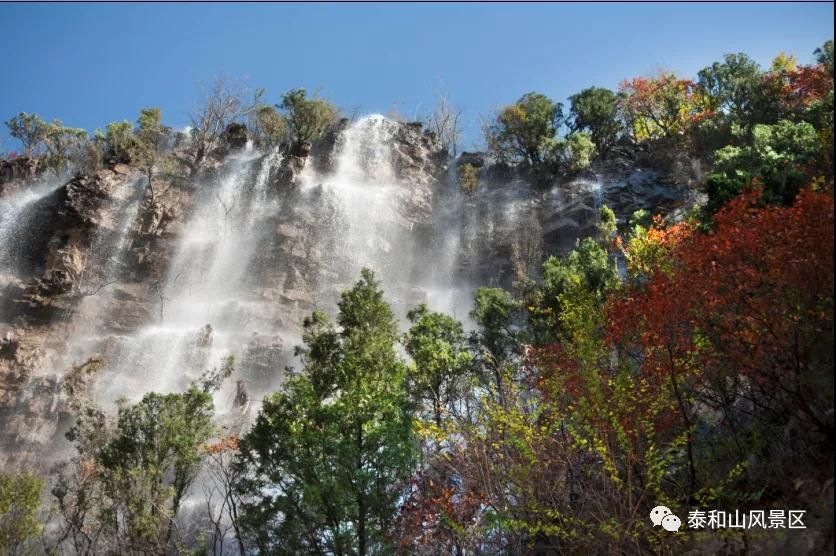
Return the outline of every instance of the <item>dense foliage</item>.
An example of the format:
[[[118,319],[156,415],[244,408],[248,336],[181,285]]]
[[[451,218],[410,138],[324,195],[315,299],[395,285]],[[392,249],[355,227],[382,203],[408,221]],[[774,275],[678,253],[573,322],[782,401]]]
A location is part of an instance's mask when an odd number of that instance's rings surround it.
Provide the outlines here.
[[[623,124],[618,115],[619,105],[619,96],[608,89],[597,87],[590,87],[570,97],[571,109],[570,107],[571,125],[574,130],[588,132],[599,153],[606,154],[614,145],[623,128]]]
[[[569,115],[564,120],[562,105],[539,93],[528,93],[512,104],[501,109],[485,130],[486,143],[491,153],[500,161],[534,169],[536,176],[549,180],[556,175],[575,173],[591,165],[598,158],[609,158],[619,146],[644,145],[658,157],[686,155],[705,160],[715,168],[705,185],[709,198],[705,219],[731,199],[748,188],[761,186],[767,201],[788,204],[803,184],[815,179],[832,188],[833,162],[833,99],[832,40],[816,50],[817,65],[801,65],[793,58],[780,53],[766,72],[744,53],[728,54],[723,59],[699,71],[696,81],[665,71],[649,77],[636,77],[622,81],[618,93],[594,86],[571,96]],[[564,124],[569,133],[561,137],[560,131]]]
[[[546,261],[543,284],[522,292],[521,297],[486,288],[477,294],[478,329],[473,338],[474,361],[469,390],[462,392],[425,439],[435,450],[412,481],[400,532],[404,553],[433,553],[440,544],[444,553],[641,553],[670,549],[683,538],[658,535],[645,515],[657,503],[664,503],[683,515],[695,507],[757,506],[761,499],[793,499],[792,480],[824,473],[832,465],[833,417],[833,244],[833,211],[833,195],[805,190],[790,207],[759,206],[758,191],[736,199],[716,215],[711,235],[688,223],[669,226],[658,220],[649,230],[637,225],[632,238],[586,240],[566,258]],[[607,248],[622,249],[630,263],[623,279],[615,271]]]
[[[542,146],[544,141],[554,137],[563,119],[562,104],[554,102],[543,94],[531,92],[524,95],[515,103],[502,109],[497,116],[494,124],[487,129],[486,137],[489,147],[500,159],[512,162],[525,161],[533,165],[541,163],[543,159]]]
[[[308,98],[306,91],[302,89],[288,91],[283,97],[279,107],[286,111],[286,119],[291,137],[294,144],[294,148],[298,149],[303,143],[309,142],[323,135],[334,122],[338,114],[337,109],[325,100],[317,98]]]
[[[44,481],[37,475],[27,472],[16,474],[0,473],[0,552],[10,555],[25,554],[31,551],[41,530],[41,524],[39,520],[40,499]]]
[[[413,467],[416,444],[412,431],[412,421],[404,366],[396,354],[397,329],[394,317],[372,273],[365,270],[361,281],[341,296],[337,329],[319,312],[305,321],[303,372],[288,379],[282,391],[266,400],[257,422],[240,444],[240,465],[247,467],[249,480],[237,486],[252,500],[245,506],[244,527],[262,554],[374,554],[390,551],[388,534],[395,517],[399,488]]]
[[[58,120],[47,122],[43,120],[36,114],[21,113],[6,122],[10,135],[21,142],[24,156],[40,155],[44,157],[49,167],[57,172],[64,170],[72,158],[81,159],[84,155],[83,147],[86,143],[87,135],[83,129],[66,127]]]

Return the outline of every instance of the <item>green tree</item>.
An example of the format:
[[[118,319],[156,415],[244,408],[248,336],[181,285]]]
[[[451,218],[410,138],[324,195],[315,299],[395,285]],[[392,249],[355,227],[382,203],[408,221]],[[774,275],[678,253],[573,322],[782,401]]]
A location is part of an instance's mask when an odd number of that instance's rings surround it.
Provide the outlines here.
[[[486,128],[486,140],[491,151],[498,159],[514,163],[525,161],[534,166],[538,166],[543,160],[542,148],[545,141],[554,138],[563,120],[562,104],[556,103],[544,95],[532,92],[524,95],[515,103],[501,109],[494,122]]]
[[[570,173],[576,173],[589,167],[597,151],[595,145],[591,140],[589,134],[585,132],[574,132],[565,138],[555,137],[544,140],[541,149],[543,157],[543,166],[550,167],[552,171],[562,171]]]
[[[19,140],[23,148],[23,156],[31,156],[38,153],[39,149],[44,147],[49,133],[49,124],[38,116],[38,114],[30,114],[23,112],[5,122],[11,136]]]
[[[248,121],[248,126],[252,133],[253,139],[256,145],[270,149],[287,142],[288,138],[288,125],[287,118],[277,110],[276,106],[264,103],[263,98],[267,90],[259,87],[255,94],[252,106],[246,110]]]
[[[165,553],[181,539],[173,538],[174,523],[182,502],[198,473],[204,446],[214,433],[212,393],[232,371],[233,361],[230,356],[220,367],[208,372],[183,393],[162,394],[150,392],[135,404],[120,403],[116,422],[111,425],[103,413],[91,405],[80,408],[76,423],[66,436],[77,445],[78,457],[73,463],[70,476],[62,476],[53,491],[62,520],[56,550],[65,542],[72,545],[74,551],[83,553],[156,554]]]
[[[614,211],[604,204],[599,211],[599,220],[598,227],[600,239],[603,243],[606,243],[613,239],[617,231],[617,219]]]
[[[104,136],[104,155],[107,160],[112,160],[116,162],[129,163],[131,160],[130,154],[135,147],[136,140],[133,133],[133,126],[128,120],[120,122],[112,122],[107,125]]]
[[[466,193],[473,193],[478,186],[479,182],[480,169],[472,164],[465,163],[457,166],[457,180],[460,190]]]
[[[618,276],[615,266],[602,243],[593,238],[584,238],[568,255],[562,258],[551,256],[543,264],[543,281],[540,287],[531,288],[526,292],[524,301],[529,313],[531,330],[534,343],[540,344],[561,339],[565,332],[561,320],[572,314],[572,306],[578,298],[583,297],[584,303],[588,303],[597,310],[603,302],[605,293],[617,284]],[[608,234],[614,231],[614,215],[608,210],[602,212],[601,235]]]
[[[32,541],[37,538],[41,530],[41,524],[38,519],[38,513],[40,509],[40,498],[43,486],[43,482],[41,478],[29,472],[14,473],[0,473],[0,553],[11,556],[18,554],[29,553]]]
[[[522,325],[524,316],[519,303],[508,291],[498,288],[480,287],[474,295],[474,306],[469,316],[477,323],[477,328],[471,335],[470,339],[478,376],[500,405],[504,405],[507,397],[506,392],[516,364],[522,355]]]
[[[97,455],[97,460],[106,472],[106,483],[109,496],[115,503],[113,510],[122,515],[126,530],[124,534],[130,545],[150,547],[166,546],[170,540],[173,521],[178,512],[180,504],[198,472],[202,446],[212,435],[213,402],[209,393],[192,385],[187,392],[180,394],[168,394],[148,393],[136,405],[120,407],[116,435]]]
[[[152,479],[151,483],[155,493],[168,486],[172,488],[171,514],[175,516],[183,497],[196,476],[199,460],[199,448],[212,434],[213,403],[209,393],[192,386],[184,394],[167,394],[149,393],[137,404],[120,408],[117,425],[118,434],[98,455],[99,461],[110,470],[126,473],[134,469],[141,470],[146,477]]]
[[[472,359],[461,323],[447,315],[431,311],[425,305],[421,305],[407,314],[412,325],[405,337],[404,346],[413,360],[408,372],[410,392],[421,407],[429,407],[431,417],[437,427],[441,428],[444,413],[461,397],[464,379],[470,371]]]
[[[698,83],[709,99],[713,110],[726,115],[734,123],[749,127],[762,120],[763,114],[759,113],[762,108],[761,98],[763,75],[759,65],[744,53],[725,54],[723,62],[716,62],[710,66],[700,70]]]
[[[143,143],[152,147],[152,150],[158,153],[163,150],[172,130],[169,127],[162,124],[162,114],[160,108],[156,107],[144,108],[140,110],[140,114],[137,120],[137,125],[135,131],[138,140]]]
[[[823,64],[832,77],[834,73],[834,44],[832,39],[827,41],[820,47],[815,50],[814,54],[818,63]]]
[[[809,184],[812,180],[805,170],[805,166],[815,161],[820,151],[819,137],[814,127],[806,122],[795,123],[787,120],[782,120],[774,125],[757,124],[752,130],[752,145],[741,147],[727,146],[715,152],[715,168],[706,181],[707,200],[706,215],[712,214],[756,181],[764,190],[764,200],[768,202],[790,204],[800,188]]]
[[[149,108],[144,108],[140,109],[140,114],[137,120],[137,126],[140,133],[147,133],[162,134],[163,132],[161,108],[157,107],[153,107]]]
[[[474,307],[470,314],[479,327],[478,334],[478,342],[483,348],[482,358],[486,357],[496,364],[500,365],[518,353],[519,346],[517,341],[519,330],[519,305],[509,292],[500,288],[480,287],[474,295]]]
[[[21,113],[5,122],[10,134],[21,142],[26,156],[41,155],[45,156],[48,167],[57,173],[65,171],[73,160],[77,161],[81,159],[89,143],[86,131],[82,129],[65,127],[58,119],[48,122],[44,121],[36,114]]]
[[[586,131],[601,155],[606,155],[618,139],[619,134],[623,129],[623,124],[619,115],[619,98],[616,93],[607,89],[598,87],[590,87],[570,97],[570,110],[571,126],[574,131]]]
[[[256,128],[257,135],[265,146],[270,147],[274,147],[279,145],[286,140],[288,129],[287,119],[282,115],[272,106],[262,106],[257,109],[255,116]]]
[[[326,554],[363,556],[391,551],[386,535],[393,523],[402,482],[413,469],[417,445],[412,430],[412,414],[406,385],[405,366],[396,353],[397,327],[394,316],[372,272],[363,269],[361,281],[342,294],[336,328],[323,314],[316,312],[304,321],[304,347],[298,349],[304,364],[303,372],[288,379],[280,392],[268,397],[254,426],[241,442],[240,464],[247,468],[249,478],[240,487],[252,500],[245,507],[244,523],[261,552],[273,554]]]
[[[339,113],[338,109],[330,103],[322,99],[316,98],[308,98],[305,89],[294,89],[289,91],[282,97],[282,101],[277,107],[285,111],[287,124],[293,143],[293,152],[298,152],[303,143],[308,143],[322,136],[335,121]]]
[[[49,125],[46,141],[47,161],[50,167],[56,172],[66,171],[72,161],[80,159],[89,142],[88,134],[84,129],[66,127],[58,120],[53,120]]]
[[[142,170],[147,177],[149,186],[152,190],[152,198],[154,195],[152,182],[155,169],[164,158],[166,144],[171,134],[171,129],[163,125],[161,110],[157,107],[141,109],[134,132],[134,136],[128,147],[128,156],[132,164]]]

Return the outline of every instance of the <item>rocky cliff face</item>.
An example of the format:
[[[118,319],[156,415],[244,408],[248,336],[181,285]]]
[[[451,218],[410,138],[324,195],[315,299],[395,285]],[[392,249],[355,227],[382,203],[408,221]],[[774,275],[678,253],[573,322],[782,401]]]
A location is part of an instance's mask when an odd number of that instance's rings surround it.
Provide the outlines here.
[[[436,138],[418,125],[393,122],[378,116],[345,123],[326,137],[287,156],[254,151],[239,128],[230,131],[229,154],[201,176],[155,177],[151,183],[136,169],[123,165],[65,179],[45,178],[35,162],[20,162],[0,168],[0,447],[0,467],[14,462],[47,460],[70,446],[62,436],[70,420],[69,372],[92,360],[98,362],[83,390],[105,409],[119,396],[135,398],[150,390],[179,389],[227,353],[236,356],[236,375],[217,401],[221,407],[257,410],[257,403],[242,402],[278,386],[285,365],[294,365],[292,347],[299,342],[301,319],[316,308],[333,311],[339,292],[356,279],[362,265],[375,269],[399,314],[422,301],[466,319],[472,290],[481,285],[509,285],[525,275],[535,275],[545,255],[567,252],[579,237],[593,233],[602,203],[612,207],[622,222],[638,207],[669,212],[689,203],[684,179],[644,167],[628,153],[599,164],[585,174],[541,188],[530,186],[523,177],[494,168],[479,154],[468,154],[468,163],[481,168],[480,184],[471,194],[460,191]]]

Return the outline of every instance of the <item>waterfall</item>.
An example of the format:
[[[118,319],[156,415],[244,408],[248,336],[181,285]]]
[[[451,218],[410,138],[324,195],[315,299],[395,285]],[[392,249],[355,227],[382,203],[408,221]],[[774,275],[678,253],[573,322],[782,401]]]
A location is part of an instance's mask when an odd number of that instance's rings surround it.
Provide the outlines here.
[[[339,293],[358,279],[361,267],[374,269],[400,318],[420,302],[427,302],[435,309],[466,315],[472,288],[460,291],[454,288],[458,231],[453,213],[434,242],[418,228],[430,229],[429,184],[414,184],[399,176],[397,135],[400,125],[376,114],[356,121],[340,134],[331,171],[318,173],[310,158],[299,177],[298,192],[270,192],[270,172],[282,161],[278,153],[260,153],[251,146],[227,157],[217,177],[196,185],[194,205],[177,237],[167,272],[154,289],[154,308],[147,323],[128,335],[90,334],[88,325],[81,328],[76,360],[96,351],[105,355],[107,379],[97,381],[97,397],[108,402],[123,396],[137,397],[146,391],[178,391],[228,354],[235,356],[237,373],[260,394],[278,387],[283,365],[292,361],[294,343],[298,345],[302,315],[317,307],[334,314]],[[311,296],[295,313],[286,298],[289,281]],[[216,400],[222,411],[229,405],[230,391],[223,391]],[[422,218],[413,213],[415,204],[427,203]],[[132,219],[127,209],[117,213]]]
[[[331,208],[331,218],[327,223],[326,240],[333,245],[332,252],[326,254],[326,269],[338,282],[340,287],[357,278],[362,267],[372,268],[383,280],[385,285],[394,286],[404,281],[404,274],[409,274],[409,259],[413,247],[407,237],[411,224],[400,217],[398,202],[403,190],[397,182],[392,165],[391,140],[394,129],[392,123],[381,116],[375,115],[363,118],[346,129],[338,142],[335,168],[332,174],[321,176],[310,170],[302,174],[303,189],[310,193],[315,188],[321,190],[316,202],[324,202]]]
[[[61,376],[70,366],[98,356],[106,363],[93,385],[93,397],[106,408],[122,397],[135,400],[148,391],[178,392],[229,355],[234,356],[236,375],[215,398],[221,414],[233,407],[236,383],[244,383],[253,401],[280,387],[285,366],[298,366],[293,347],[301,343],[301,320],[316,308],[335,316],[339,294],[358,280],[361,268],[373,269],[403,326],[409,310],[424,302],[467,323],[474,289],[501,273],[504,286],[525,270],[537,247],[532,189],[521,183],[487,185],[474,195],[464,194],[452,179],[445,179],[445,164],[433,160],[435,144],[419,127],[372,115],[357,119],[340,132],[327,163],[316,163],[316,150],[287,186],[275,178],[283,164],[279,152],[261,152],[250,143],[226,156],[207,176],[175,191],[170,201],[177,212],[161,236],[142,232],[149,185],[145,176],[123,177],[108,174],[105,195],[94,210],[96,225],[91,231],[75,230],[73,252],[81,270],[59,324],[46,334],[59,335],[66,348],[54,348],[38,373]],[[57,187],[49,183],[3,199],[0,210],[0,248],[8,260],[18,258],[10,240],[32,228],[30,209]],[[150,250],[157,256],[146,270],[131,267]]]
[[[168,236],[155,238],[152,249],[159,249],[164,268],[137,282],[131,254],[140,230],[148,184],[145,176],[113,181],[83,253],[84,267],[77,287],[80,300],[62,330],[67,349],[51,358],[50,369],[57,375],[94,355],[106,363],[91,392],[105,408],[120,398],[135,400],[148,391],[178,392],[229,355],[235,356],[236,375],[215,398],[220,414],[232,410],[237,382],[245,383],[256,410],[261,396],[280,387],[285,365],[298,366],[293,347],[301,343],[301,320],[316,308],[335,316],[339,294],[357,281],[361,267],[373,269],[403,326],[408,311],[423,302],[467,323],[474,289],[501,272],[507,284],[525,268],[533,251],[527,244],[539,237],[531,188],[520,183],[496,184],[466,196],[452,180],[444,180],[444,164],[432,162],[434,146],[421,130],[373,114],[351,123],[339,134],[329,164],[317,164],[311,155],[292,184],[283,186],[272,178],[283,162],[279,152],[260,152],[251,144],[226,156],[216,169],[174,196],[179,214]],[[0,225],[4,237],[21,228],[27,207],[52,190],[47,187],[4,200]],[[523,248],[508,247],[508,242],[518,242]]]
[[[99,395],[105,399],[114,399],[128,392],[180,390],[207,368],[217,365],[225,355],[241,356],[243,347],[251,335],[257,332],[272,333],[258,328],[258,315],[264,311],[253,294],[254,285],[248,281],[248,272],[259,247],[257,239],[263,232],[261,226],[278,201],[268,199],[266,186],[270,165],[276,163],[275,154],[262,155],[249,144],[245,149],[226,158],[218,179],[198,184],[196,207],[180,235],[167,274],[155,288],[156,307],[151,321],[130,336],[117,338],[107,358],[112,379],[105,385],[99,385]]]
[[[448,198],[449,204],[441,209],[445,217],[435,219],[428,200],[436,193],[426,184],[412,182],[401,175],[404,153],[399,151],[398,133],[402,125],[379,115],[370,115],[356,121],[345,130],[338,141],[333,173],[319,176],[310,164],[302,175],[302,186],[308,201],[322,203],[331,208],[325,212],[328,220],[324,243],[329,245],[324,272],[331,280],[325,284],[324,299],[336,300],[336,294],[358,279],[361,268],[367,267],[375,272],[396,312],[401,317],[418,303],[426,302],[432,309],[466,314],[461,299],[469,302],[471,290],[459,291],[455,282],[460,223],[452,214],[462,205],[458,191]]]

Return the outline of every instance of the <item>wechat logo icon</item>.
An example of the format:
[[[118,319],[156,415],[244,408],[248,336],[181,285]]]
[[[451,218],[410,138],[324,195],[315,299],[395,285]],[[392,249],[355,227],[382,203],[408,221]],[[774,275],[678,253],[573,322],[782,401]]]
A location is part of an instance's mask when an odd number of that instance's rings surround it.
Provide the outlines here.
[[[671,532],[677,532],[681,525],[681,521],[677,516],[672,513],[670,509],[664,506],[657,506],[651,510],[650,517],[654,527],[661,525],[664,530]]]

